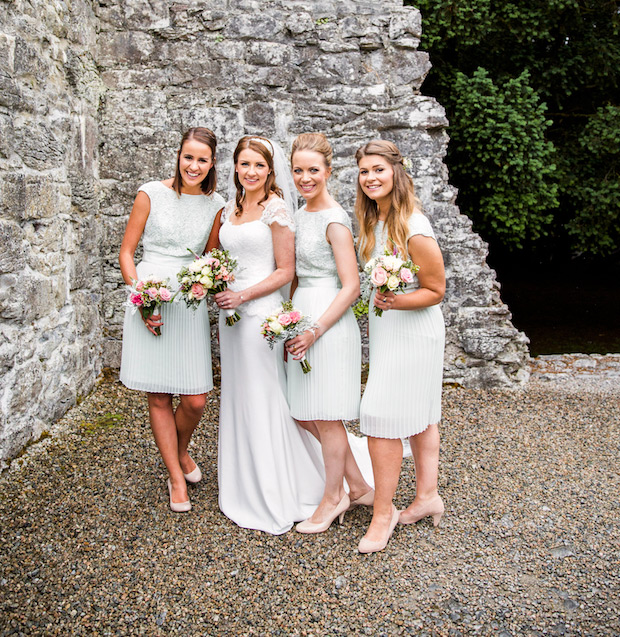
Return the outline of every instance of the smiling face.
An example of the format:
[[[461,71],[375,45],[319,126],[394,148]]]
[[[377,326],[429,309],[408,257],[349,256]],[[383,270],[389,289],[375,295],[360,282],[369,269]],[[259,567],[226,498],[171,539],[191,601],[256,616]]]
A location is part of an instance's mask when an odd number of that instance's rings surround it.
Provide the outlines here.
[[[292,160],[292,172],[295,185],[302,196],[310,203],[323,195],[326,189],[328,179],[331,173],[331,167],[327,166],[323,155],[319,152],[308,150],[301,150],[294,153]]]
[[[238,179],[241,185],[247,193],[260,191],[264,189],[270,170],[269,166],[266,160],[260,153],[248,148],[246,148],[239,153],[235,167]]]
[[[178,168],[182,183],[181,191],[186,194],[198,194],[202,193],[201,184],[207,176],[213,165],[213,158],[210,146],[194,139],[188,139],[183,143],[178,160]]]
[[[392,165],[383,157],[379,155],[366,155],[359,160],[358,168],[359,170],[358,177],[360,186],[365,195],[375,201],[380,211],[385,210],[389,210],[391,200],[391,196],[394,185],[394,171]]]

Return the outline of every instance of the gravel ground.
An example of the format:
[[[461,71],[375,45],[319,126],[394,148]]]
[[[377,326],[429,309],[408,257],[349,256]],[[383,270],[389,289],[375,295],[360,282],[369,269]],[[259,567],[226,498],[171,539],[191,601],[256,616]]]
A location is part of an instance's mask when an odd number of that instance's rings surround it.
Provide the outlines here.
[[[31,447],[0,476],[0,635],[455,635],[620,635],[618,601],[620,590],[620,479],[618,469],[620,438],[620,383],[548,374],[536,374],[526,391],[483,391],[445,387],[440,482],[447,511],[438,530],[428,520],[398,528],[384,553],[362,556],[355,549],[371,517],[368,510],[357,509],[323,535],[309,536],[291,532],[278,537],[238,528],[218,511],[216,474],[217,396],[214,392],[193,443],[193,453],[206,478],[191,490],[192,513],[172,514],[168,508],[164,469],[150,434],[145,396],[124,389],[113,372],[106,373],[93,393],[50,429],[50,435]],[[401,507],[408,505],[414,489],[412,460],[406,459],[395,503]]]

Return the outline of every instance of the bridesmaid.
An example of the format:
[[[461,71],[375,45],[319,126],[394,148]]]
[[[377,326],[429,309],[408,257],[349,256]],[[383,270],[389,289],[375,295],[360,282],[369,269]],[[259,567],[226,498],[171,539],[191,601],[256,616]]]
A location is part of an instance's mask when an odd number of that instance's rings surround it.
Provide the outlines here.
[[[293,144],[291,159],[294,183],[307,203],[296,212],[296,273],[292,287],[294,304],[303,314],[317,319],[315,327],[287,342],[287,351],[296,361],[307,354],[313,370],[304,375],[299,364],[288,364],[288,398],[292,416],[321,442],[326,476],[325,490],[321,502],[310,518],[298,524],[296,530],[303,533],[319,533],[327,530],[336,517],[341,517],[350,506],[360,504],[372,505],[374,492],[364,479],[352,454],[342,420],[356,419],[359,415],[361,352],[359,328],[350,306],[359,295],[359,277],[350,218],[329,194],[326,184],[331,173],[332,149],[325,136],[319,133],[306,133],[298,136]],[[350,490],[349,495],[344,491],[343,480],[345,474]]]
[[[381,318],[369,311],[370,373],[360,408],[360,429],[368,438],[375,479],[375,494],[373,518],[365,535],[358,544],[360,553],[371,553],[385,548],[397,523],[409,524],[431,515],[435,526],[439,523],[444,507],[438,488],[439,433],[445,329],[440,304],[446,290],[443,259],[432,229],[415,196],[412,179],[403,169],[403,159],[397,147],[389,141],[374,140],[359,148],[356,154],[359,172],[355,210],[360,226],[359,249],[362,263],[382,253],[386,245],[396,246],[403,258],[409,257],[421,268],[406,293],[376,292],[370,304],[383,310]],[[402,455],[402,440],[409,436],[415,466],[416,496],[408,508],[399,514],[392,502],[398,484]]]
[[[168,485],[171,509],[177,513],[191,510],[186,482],[195,483],[201,479],[201,472],[189,455],[187,449],[191,436],[203,413],[207,391],[213,390],[208,312],[204,303],[194,312],[181,303],[163,305],[161,313],[141,320],[141,314],[127,309],[124,322],[120,379],[128,388],[147,392],[150,421],[155,440],[169,474]],[[189,130],[182,136],[174,178],[149,182],[140,187],[129,218],[120,250],[119,262],[124,281],[129,285],[135,280],[153,275],[169,279],[172,287],[177,284],[176,273],[193,259],[187,248],[199,253],[203,252],[216,215],[225,202],[215,191],[216,183],[215,159],[216,137],[209,129],[197,127]],[[144,251],[142,261],[135,267],[134,255],[141,237]],[[172,394],[180,394],[179,406],[173,410]],[[156,335],[156,327],[161,327],[161,336]]]

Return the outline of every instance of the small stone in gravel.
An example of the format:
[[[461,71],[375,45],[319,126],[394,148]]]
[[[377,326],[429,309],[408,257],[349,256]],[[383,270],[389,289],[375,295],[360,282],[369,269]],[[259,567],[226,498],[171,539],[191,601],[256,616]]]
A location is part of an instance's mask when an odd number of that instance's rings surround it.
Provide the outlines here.
[[[560,546],[551,549],[550,552],[551,555],[556,558],[563,558],[575,555],[572,549],[572,547],[568,546]]]

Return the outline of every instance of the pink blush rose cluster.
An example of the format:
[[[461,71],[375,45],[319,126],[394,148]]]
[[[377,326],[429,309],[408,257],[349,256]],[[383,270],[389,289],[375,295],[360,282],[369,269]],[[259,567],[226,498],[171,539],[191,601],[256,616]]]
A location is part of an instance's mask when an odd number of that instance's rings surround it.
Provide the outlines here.
[[[386,247],[384,253],[370,260],[366,265],[364,270],[369,280],[370,284],[382,292],[390,291],[395,293],[403,291],[406,286],[414,281],[414,276],[419,270],[419,266],[415,264],[410,260],[403,260],[395,251],[391,251]],[[375,315],[381,316],[384,311],[374,306]],[[370,288],[367,293],[370,298]]]
[[[305,331],[315,326],[311,318],[303,316],[301,312],[293,307],[291,300],[282,303],[282,306],[265,318],[261,325],[261,333],[272,350],[276,343],[287,341],[301,334]],[[304,373],[311,372],[311,367],[305,356],[299,361]]]
[[[168,285],[168,279],[161,279],[151,276],[143,280],[134,280],[130,289],[129,299],[127,303],[134,312],[138,309],[145,320],[155,314],[160,314],[159,308],[162,304],[174,301],[174,295],[171,291]],[[154,328],[158,336],[161,334],[161,327]]]
[[[227,250],[214,249],[207,254],[201,257],[194,254],[195,260],[190,264],[184,267],[176,274],[180,285],[181,297],[191,309],[196,310],[203,299],[209,294],[215,294],[224,290],[235,280],[234,271],[237,265],[237,261],[231,257]],[[227,324],[232,325],[241,319],[239,315],[235,310],[225,310]]]

